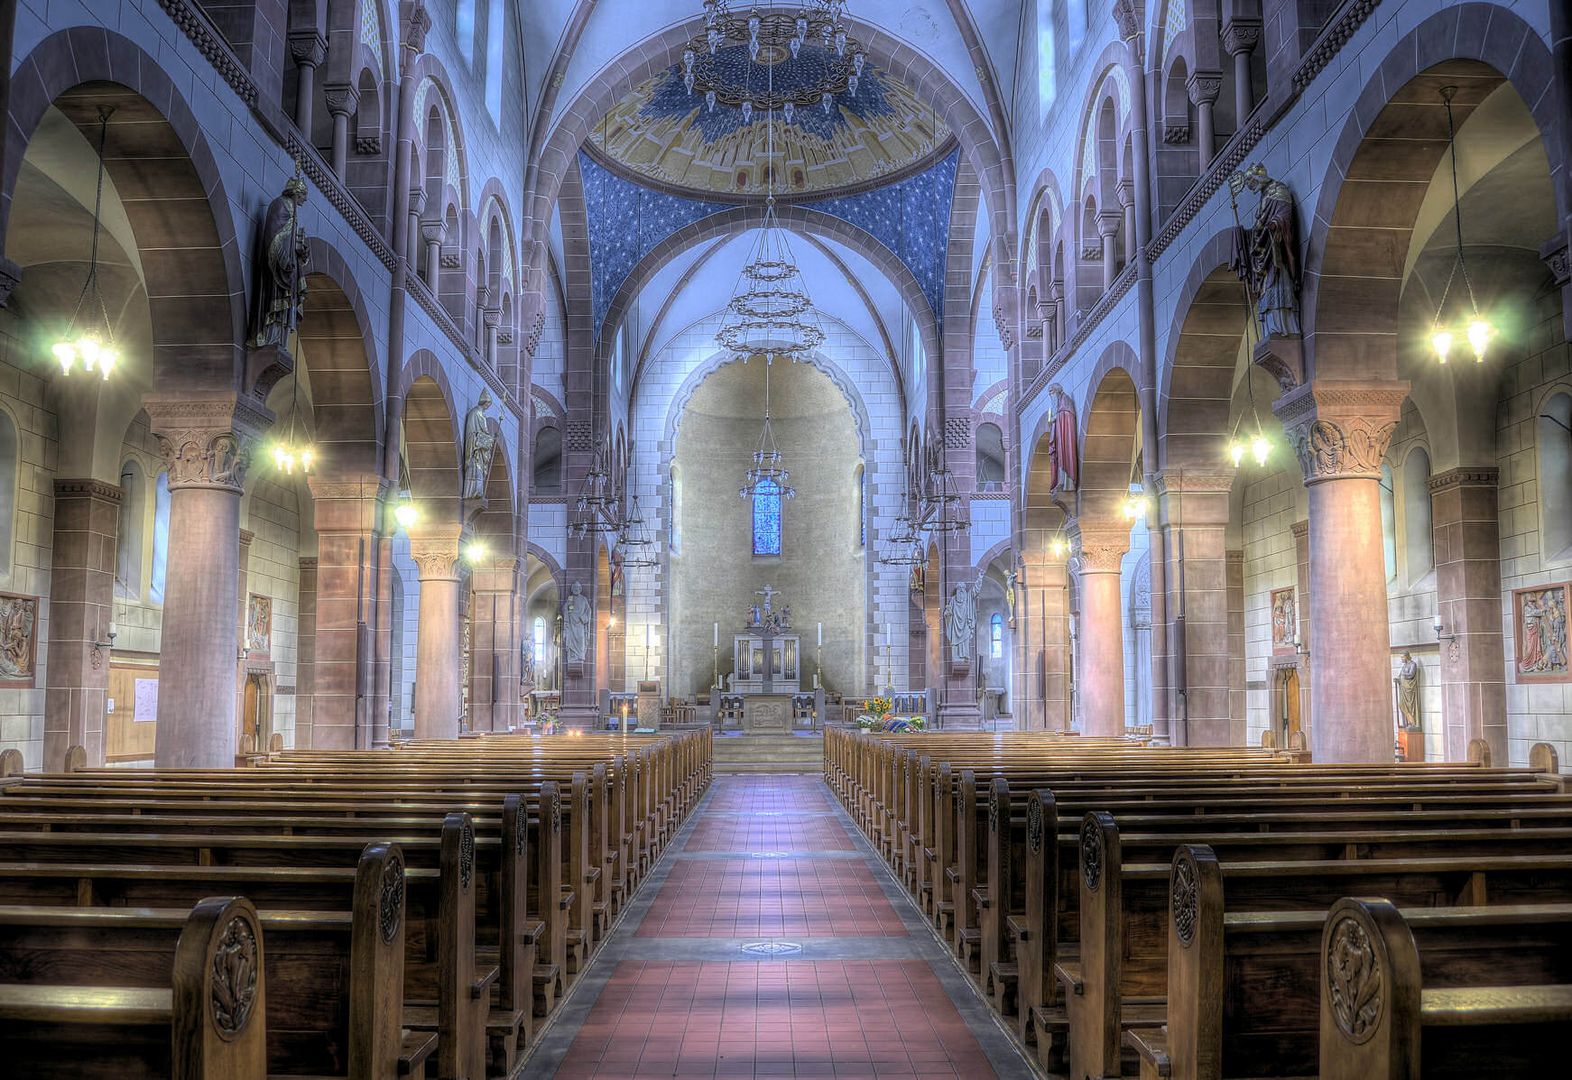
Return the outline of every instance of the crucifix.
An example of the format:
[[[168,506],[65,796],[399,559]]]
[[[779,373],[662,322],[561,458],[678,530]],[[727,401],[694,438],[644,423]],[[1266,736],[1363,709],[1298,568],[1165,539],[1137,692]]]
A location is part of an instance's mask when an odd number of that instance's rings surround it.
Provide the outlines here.
[[[763,682],[762,689],[765,694],[773,691],[773,679],[776,670],[773,653],[774,643],[774,620],[770,617],[773,612],[773,598],[781,592],[767,583],[763,588],[755,593],[763,598],[763,604],[760,621],[763,638],[763,649],[764,669],[762,674]]]
[[[766,584],[763,589],[756,592],[756,595],[760,595],[763,599],[762,614],[767,615],[772,613],[772,605],[773,597],[780,594],[780,590],[775,589],[772,585]]]

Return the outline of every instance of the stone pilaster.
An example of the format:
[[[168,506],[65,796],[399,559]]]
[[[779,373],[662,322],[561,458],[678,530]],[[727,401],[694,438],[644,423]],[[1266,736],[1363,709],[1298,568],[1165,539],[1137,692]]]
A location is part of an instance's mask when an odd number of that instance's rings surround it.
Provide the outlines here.
[[[1229,496],[1234,480],[1232,469],[1212,472],[1169,472],[1156,476],[1159,517],[1168,564],[1164,573],[1167,625],[1161,629],[1160,655],[1171,667],[1170,691],[1175,699],[1169,714],[1182,722],[1184,745],[1209,746],[1244,745],[1246,732],[1232,723],[1226,531],[1229,519]]]
[[[1290,531],[1294,541],[1297,596],[1297,632],[1301,650],[1297,661],[1300,692],[1300,714],[1302,731],[1308,734],[1312,729],[1313,716],[1312,711],[1310,672],[1312,668],[1311,639],[1311,599],[1313,595],[1310,573],[1309,538],[1309,520],[1305,519],[1291,524]]]
[[[505,731],[518,724],[520,695],[519,664],[523,632],[520,587],[520,559],[508,558],[489,561],[472,569],[470,576],[471,599],[469,725],[474,731]]]
[[[101,766],[105,759],[105,721],[109,663],[108,634],[113,618],[113,600],[121,490],[116,486],[94,479],[63,479],[54,482],[54,514],[51,555],[51,586],[44,725],[44,769],[61,771],[68,747],[79,744],[86,749],[88,765]]]
[[[380,722],[382,742],[386,740],[386,714],[376,714],[372,702],[375,657],[371,627],[387,628],[388,617],[377,617],[387,605],[381,583],[379,552],[384,543],[380,532],[388,486],[379,476],[335,477],[316,474],[309,478],[318,551],[316,564],[313,747],[328,749],[362,748],[378,744],[377,726]]]
[[[233,398],[156,397],[144,403],[168,473],[170,494],[169,533],[169,574],[162,621],[158,723],[155,739],[155,763],[160,767],[230,767],[234,763],[237,740],[235,694],[241,498],[245,476],[257,438],[270,423],[258,410]]]
[[[1390,707],[1390,642],[1379,491],[1380,466],[1396,427],[1408,385],[1402,381],[1317,381],[1287,392],[1274,406],[1299,460],[1309,494],[1309,570],[1314,592],[1309,604],[1316,661],[1311,671],[1312,701],[1317,719],[1310,734],[1313,759],[1325,763],[1392,761],[1394,733]]]
[[[424,529],[410,535],[411,557],[417,567],[420,590],[417,639],[414,716],[415,738],[455,738],[458,734],[461,709],[460,534],[458,527]]]
[[[318,557],[300,557],[298,561],[298,603],[295,719],[293,748],[308,749],[313,747],[317,603]]]
[[[1493,762],[1507,761],[1506,688],[1501,600],[1500,543],[1497,491],[1498,471],[1493,467],[1457,468],[1431,478],[1432,522],[1436,564],[1437,610],[1442,627],[1440,662],[1445,758],[1450,761],[1465,761],[1470,740],[1482,738],[1490,744]]]
[[[1113,526],[1082,527],[1077,539],[1074,568],[1079,586],[1080,616],[1077,658],[1077,680],[1085,735],[1097,737],[1121,736],[1125,729],[1123,622],[1120,583],[1122,560],[1129,547],[1129,528]]]

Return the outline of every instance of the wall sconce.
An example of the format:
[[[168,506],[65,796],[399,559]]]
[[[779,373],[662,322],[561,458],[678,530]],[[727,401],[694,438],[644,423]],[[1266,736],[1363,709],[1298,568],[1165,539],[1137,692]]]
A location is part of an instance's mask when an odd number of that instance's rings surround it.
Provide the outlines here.
[[[1299,635],[1295,634],[1292,644],[1296,655],[1308,657],[1308,651]]]
[[[1433,628],[1438,641],[1455,641],[1456,637],[1455,633],[1446,633],[1444,625],[1438,615],[1433,624]]]
[[[117,631],[114,623],[111,623],[106,636],[108,640],[103,642],[93,641],[91,648],[91,663],[94,670],[101,669],[105,650],[112,651],[114,642],[117,636]]]

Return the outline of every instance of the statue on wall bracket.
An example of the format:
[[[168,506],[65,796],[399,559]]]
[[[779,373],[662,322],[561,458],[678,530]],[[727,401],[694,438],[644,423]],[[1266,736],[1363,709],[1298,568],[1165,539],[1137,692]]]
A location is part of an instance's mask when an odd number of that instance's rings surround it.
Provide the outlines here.
[[[309,241],[297,215],[307,196],[307,184],[298,171],[286,183],[282,193],[269,204],[261,221],[253,258],[252,299],[247,331],[247,386],[263,400],[272,386],[296,367],[290,348],[304,309],[310,265]]]
[[[1264,165],[1257,163],[1230,176],[1228,184],[1236,225],[1234,248],[1229,265],[1246,285],[1247,294],[1255,314],[1256,328],[1261,339],[1276,337],[1300,337],[1302,330],[1300,311],[1301,258],[1298,244],[1294,194],[1286,184],[1269,176]],[[1260,196],[1253,222],[1245,227],[1239,216],[1239,196],[1247,190]]]
[[[1054,416],[1049,432],[1049,445],[1051,468],[1050,491],[1071,492],[1077,490],[1079,473],[1077,424],[1073,400],[1058,383],[1048,387],[1053,402]]]
[[[491,429],[491,422],[487,412],[492,402],[489,392],[483,389],[476,404],[469,412],[465,421],[464,448],[464,475],[463,500],[477,509],[485,509],[488,501],[487,489],[497,438]]]

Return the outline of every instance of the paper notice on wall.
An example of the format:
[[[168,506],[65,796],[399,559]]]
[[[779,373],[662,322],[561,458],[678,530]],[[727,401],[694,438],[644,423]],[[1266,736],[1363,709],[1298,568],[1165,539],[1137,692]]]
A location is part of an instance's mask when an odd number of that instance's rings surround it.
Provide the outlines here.
[[[158,679],[134,679],[134,707],[133,720],[137,722],[151,722],[156,720],[158,705]]]

